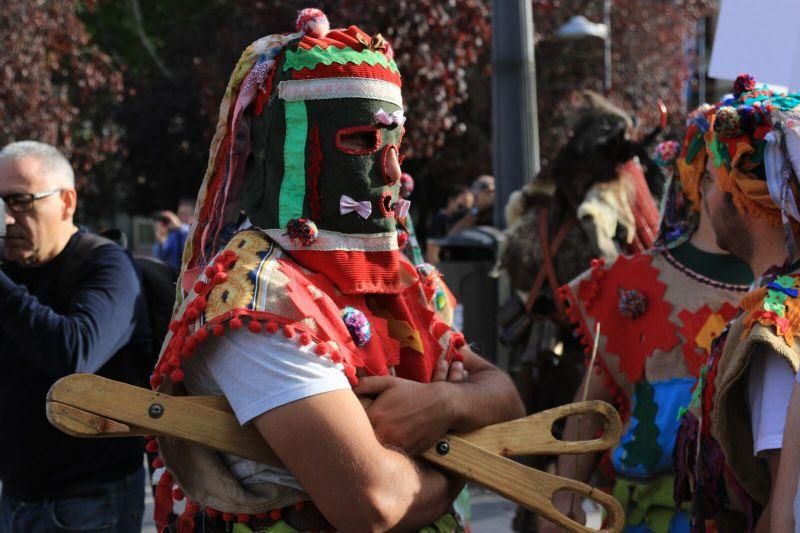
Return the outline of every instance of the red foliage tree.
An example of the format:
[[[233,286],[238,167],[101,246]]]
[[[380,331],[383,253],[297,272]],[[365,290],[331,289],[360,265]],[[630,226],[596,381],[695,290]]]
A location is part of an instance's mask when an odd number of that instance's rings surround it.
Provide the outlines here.
[[[51,1],[6,0],[0,13],[0,84],[0,146],[15,140],[32,139],[56,145],[70,158],[77,172],[79,185],[100,192],[100,188],[89,186],[101,182],[96,179],[99,166],[120,149],[120,133],[108,110],[123,99],[123,77],[109,57],[94,45],[77,12],[78,6],[91,7],[75,0]]]
[[[670,111],[670,128],[678,134],[682,129],[686,108],[687,81],[690,77],[691,51],[698,21],[714,11],[714,0],[611,0],[612,75],[611,99],[636,117],[647,130],[658,123],[657,99],[663,100]],[[580,14],[595,22],[602,22],[603,0],[533,0],[536,37],[536,57],[541,147],[543,160],[561,145],[568,131],[564,121],[575,102],[574,91],[588,89],[602,92],[603,68],[603,42],[599,39],[566,42],[555,37],[557,29],[572,16]]]

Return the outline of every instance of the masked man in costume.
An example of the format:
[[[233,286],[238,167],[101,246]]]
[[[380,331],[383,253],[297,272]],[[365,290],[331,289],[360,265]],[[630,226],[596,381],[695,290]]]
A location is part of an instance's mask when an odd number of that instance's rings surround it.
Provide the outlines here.
[[[748,263],[758,277],[753,290],[741,301],[739,314],[716,340],[700,377],[689,412],[683,417],[675,452],[677,475],[675,493],[677,502],[691,501],[693,530],[702,531],[769,531],[770,500],[782,448],[785,416],[800,355],[797,337],[799,329],[798,270],[795,242],[798,231],[798,175],[800,164],[800,94],[778,95],[764,88],[758,89],[753,78],[742,74],[736,81],[734,94],[722,102],[711,116],[705,144],[709,159],[708,172],[703,185],[703,201],[709,211],[719,245]]]
[[[391,47],[380,35],[372,36],[355,27],[329,31],[327,18],[318,10],[302,10],[298,19],[298,33],[264,37],[247,48],[234,71],[221,107],[219,123],[184,257],[179,304],[152,381],[153,387],[176,394],[225,394],[241,424],[253,424],[286,466],[283,470],[169,439],[149,442],[149,449],[161,452],[154,466],[167,465],[156,488],[156,523],[165,525],[173,498],[189,500],[177,530],[300,531],[333,529],[351,531],[415,530],[434,523],[440,532],[460,529],[450,512],[451,503],[464,484],[412,458],[450,430],[466,431],[524,414],[511,380],[470,351],[461,335],[451,330],[435,298],[441,287],[436,271],[425,265],[414,268],[398,249],[398,228],[407,214],[408,202],[400,198],[401,178],[399,154],[405,123],[399,76]],[[447,372],[470,376],[461,382],[445,381]],[[374,398],[366,412],[355,394]]]
[[[616,405],[625,425],[621,441],[610,453],[610,473],[614,480],[614,494],[626,510],[626,532],[688,532],[688,515],[673,503],[673,474],[672,453],[678,429],[678,411],[689,406],[693,387],[710,350],[711,340],[735,314],[736,305],[746,292],[752,275],[746,264],[717,247],[710,216],[700,197],[700,179],[707,163],[704,142],[711,106],[703,106],[690,115],[683,145],[670,140],[658,146],[655,160],[670,172],[675,164],[680,179],[672,180],[659,239],[654,249],[631,256],[622,256],[609,265],[597,260],[591,269],[560,289],[561,296],[569,303],[568,314],[576,326],[587,354],[591,354],[597,324],[600,332],[596,363],[576,394],[579,401],[588,386],[588,399],[604,400]],[[589,481],[601,455],[559,457],[558,474]],[[598,430],[590,418],[567,420],[567,438],[579,434],[589,438]],[[563,492],[555,501],[561,511],[583,519],[580,501]]]

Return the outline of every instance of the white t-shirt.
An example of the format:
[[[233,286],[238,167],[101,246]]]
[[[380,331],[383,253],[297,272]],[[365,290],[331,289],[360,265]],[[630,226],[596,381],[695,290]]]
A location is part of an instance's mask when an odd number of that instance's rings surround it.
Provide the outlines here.
[[[196,354],[184,362],[184,384],[191,395],[225,395],[239,422],[243,425],[264,413],[281,406],[304,398],[331,391],[351,388],[340,364],[335,364],[327,357],[321,357],[314,352],[315,342],[304,346],[281,335],[256,334],[244,328],[238,330],[228,331],[220,337],[212,336],[199,346]],[[264,483],[276,483],[300,489],[299,484],[289,472],[229,454],[221,454],[234,476],[244,485]]]
[[[783,436],[786,416],[795,379],[794,373],[788,362],[778,355],[771,352],[767,355],[754,357],[748,377],[748,404],[750,411],[753,433],[753,448],[756,455],[765,450],[773,450],[782,448]]]

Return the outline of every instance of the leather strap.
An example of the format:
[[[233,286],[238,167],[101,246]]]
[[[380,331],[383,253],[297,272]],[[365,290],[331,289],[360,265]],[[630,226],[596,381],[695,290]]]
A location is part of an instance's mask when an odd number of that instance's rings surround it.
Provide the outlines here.
[[[548,224],[548,208],[542,208],[537,211],[538,235],[543,257],[533,284],[530,289],[526,303],[526,311],[531,311],[546,279],[551,290],[554,295],[560,286],[554,266],[553,259],[557,254],[566,237],[578,221],[574,217],[570,217],[561,225],[552,241],[549,239]],[[565,308],[560,299],[554,298],[560,316],[565,314]]]

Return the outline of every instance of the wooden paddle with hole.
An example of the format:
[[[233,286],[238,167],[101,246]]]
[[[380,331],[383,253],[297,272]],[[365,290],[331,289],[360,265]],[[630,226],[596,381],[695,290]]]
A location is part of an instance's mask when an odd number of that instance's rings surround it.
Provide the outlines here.
[[[448,435],[421,456],[440,467],[486,487],[571,531],[582,532],[596,531],[577,523],[558,511],[552,504],[552,496],[558,491],[569,491],[598,502],[607,511],[607,524],[603,531],[615,532],[623,530],[624,516],[621,506],[613,497],[586,484],[540,471],[512,461],[508,456],[544,454],[550,455],[583,453],[607,450],[619,441],[622,426],[617,412],[605,402],[591,401],[559,407],[521,419],[486,427],[471,433]],[[75,437],[120,437],[142,435],[167,436],[183,439],[265,464],[283,466],[254,426],[241,427],[224,397],[171,396],[89,374],[76,374],[59,379],[47,394],[47,417],[55,427]],[[573,415],[599,415],[605,420],[605,432],[600,438],[576,442],[559,441],[552,434],[554,421]]]

